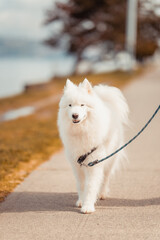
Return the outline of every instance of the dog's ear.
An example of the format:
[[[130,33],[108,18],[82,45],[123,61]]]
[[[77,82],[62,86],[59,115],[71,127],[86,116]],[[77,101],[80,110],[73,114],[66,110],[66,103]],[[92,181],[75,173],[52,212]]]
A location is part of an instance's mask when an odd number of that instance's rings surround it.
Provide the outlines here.
[[[83,87],[87,90],[89,94],[92,93],[92,86],[89,81],[85,78],[82,84]]]
[[[65,88],[70,88],[75,86],[71,80],[67,79],[66,82]]]

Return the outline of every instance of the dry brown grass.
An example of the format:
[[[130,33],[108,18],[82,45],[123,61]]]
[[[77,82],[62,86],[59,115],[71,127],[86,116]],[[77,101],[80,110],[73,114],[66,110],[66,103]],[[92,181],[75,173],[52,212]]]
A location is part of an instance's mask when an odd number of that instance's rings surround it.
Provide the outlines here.
[[[12,190],[19,182],[23,180],[26,175],[37,166],[48,158],[52,154],[60,148],[61,146],[56,125],[56,123],[58,104],[54,104],[46,109],[43,109],[34,115],[3,123],[0,126],[0,198],[3,199],[4,195]],[[46,112],[48,113],[46,116]]]
[[[54,153],[62,147],[58,134],[57,125],[56,123],[58,107],[58,102],[57,102],[42,109],[30,116],[2,123],[0,123],[0,201],[2,201],[7,194],[11,192],[15,187],[18,184],[34,169],[40,164],[45,161]],[[44,99],[47,97],[61,92],[66,80],[64,77],[50,82],[47,87],[43,90],[36,91],[36,90],[13,97],[0,100],[1,113],[9,109],[16,108],[26,105],[32,105],[33,102]],[[90,75],[86,76],[93,84],[96,84],[102,82],[121,88],[132,80],[136,76],[142,72],[138,71],[137,73],[132,75],[130,74],[119,72],[107,74]],[[83,80],[83,76],[71,76],[70,79],[77,83]]]

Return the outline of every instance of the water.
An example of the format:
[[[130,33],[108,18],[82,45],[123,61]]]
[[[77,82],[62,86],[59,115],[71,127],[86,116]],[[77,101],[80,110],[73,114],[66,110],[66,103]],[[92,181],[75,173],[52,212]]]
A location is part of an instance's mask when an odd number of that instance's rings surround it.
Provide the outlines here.
[[[23,91],[24,87],[26,84],[43,82],[50,80],[48,79],[52,77],[55,75],[68,75],[71,73],[71,69],[73,69],[73,66],[74,62],[73,58],[65,56],[63,56],[56,59],[52,58],[53,59],[31,58],[3,58],[5,59],[0,58],[0,98],[10,96],[21,93]]]
[[[26,106],[28,107],[24,107],[13,110],[11,110],[2,115],[0,115],[0,122],[2,122],[16,119],[20,117],[24,117],[32,114],[35,112],[35,108],[31,106]]]

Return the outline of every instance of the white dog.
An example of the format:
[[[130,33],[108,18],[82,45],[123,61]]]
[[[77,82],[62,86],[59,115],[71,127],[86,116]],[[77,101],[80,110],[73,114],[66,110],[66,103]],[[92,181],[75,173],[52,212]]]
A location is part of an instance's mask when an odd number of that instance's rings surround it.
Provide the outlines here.
[[[58,125],[61,138],[65,148],[65,152],[68,160],[71,164],[76,180],[78,195],[78,199],[76,206],[81,207],[81,213],[90,213],[95,211],[95,203],[98,198],[103,199],[107,197],[109,190],[109,178],[114,173],[116,168],[119,167],[120,160],[125,158],[124,151],[121,151],[113,157],[92,167],[86,165],[91,161],[103,158],[117,149],[123,144],[123,125],[128,123],[128,105],[120,90],[114,87],[100,85],[93,87],[91,85],[87,79],[86,79],[77,86],[69,80],[67,80],[63,95],[60,102],[60,106],[58,116]],[[79,158],[85,156],[84,165],[80,165],[77,161]]]

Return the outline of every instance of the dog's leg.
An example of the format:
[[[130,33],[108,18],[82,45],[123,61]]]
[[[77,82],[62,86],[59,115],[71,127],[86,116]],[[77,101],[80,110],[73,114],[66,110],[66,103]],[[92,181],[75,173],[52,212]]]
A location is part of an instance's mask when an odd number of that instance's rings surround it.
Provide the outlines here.
[[[100,193],[99,195],[99,199],[103,200],[107,198],[108,196],[109,198],[110,189],[109,187],[111,179],[113,175],[113,168],[115,161],[115,160],[113,157],[111,160],[105,163],[104,170],[104,176],[103,181],[101,187]]]
[[[76,203],[77,208],[78,207],[82,207],[83,196],[84,190],[84,171],[79,167],[81,166],[76,167],[78,166],[74,166],[73,168],[76,181],[76,185],[78,194],[78,199]]]
[[[111,160],[109,166],[108,163],[106,168],[104,168],[104,176],[103,181],[101,187],[100,193],[99,195],[99,199],[103,200],[107,198],[108,196],[109,198],[109,193],[110,191],[109,186],[110,180],[112,173],[111,175],[111,170],[114,162],[112,161]]]
[[[87,168],[85,173],[86,173],[84,197],[84,199],[81,210],[82,213],[91,213],[95,211],[95,209],[94,205],[97,199],[101,185],[103,178],[103,169],[100,167],[94,167],[92,168]]]
[[[107,198],[108,196],[109,198],[109,191],[110,193],[109,184],[109,178],[110,180],[109,174],[110,173],[106,172],[104,173],[104,177],[100,192],[99,199],[103,200]]]
[[[79,181],[77,178],[77,187],[78,195],[78,199],[76,203],[77,208],[78,207],[82,207],[83,198],[84,190],[84,174],[81,170],[79,173]]]

